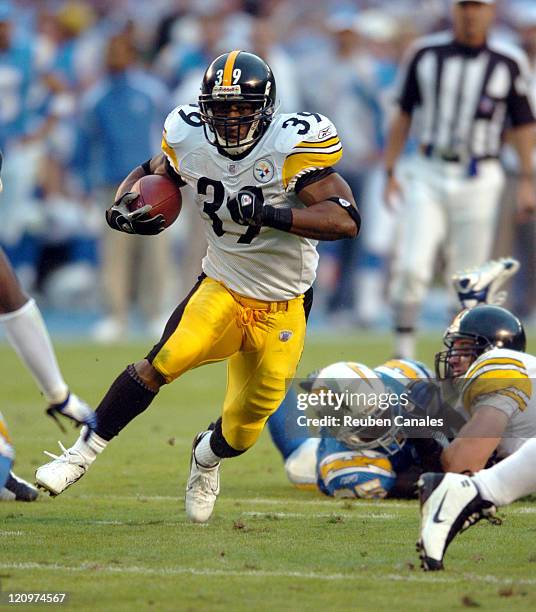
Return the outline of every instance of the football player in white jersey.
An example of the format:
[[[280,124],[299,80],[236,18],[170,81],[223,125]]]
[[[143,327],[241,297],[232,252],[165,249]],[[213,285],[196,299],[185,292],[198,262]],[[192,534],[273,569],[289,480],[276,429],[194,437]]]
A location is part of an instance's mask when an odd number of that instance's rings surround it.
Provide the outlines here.
[[[203,523],[210,518],[219,489],[220,460],[242,454],[255,443],[270,415],[276,410],[285,395],[287,382],[293,378],[303,347],[306,321],[312,298],[311,288],[317,265],[316,241],[356,237],[361,222],[349,185],[331,168],[342,156],[342,147],[333,123],[317,113],[276,114],[276,84],[269,66],[256,55],[236,50],[215,58],[204,75],[198,105],[177,106],[166,119],[162,144],[163,153],[133,170],[119,188],[117,201],[106,214],[111,228],[129,233],[156,234],[164,229],[163,218],[149,218],[144,210],[129,212],[128,204],[138,196],[130,191],[136,180],[149,173],[171,176],[179,185],[190,184],[197,195],[196,202],[205,225],[208,247],[199,281],[170,318],[159,343],[141,361],[131,365],[118,377],[97,409],[97,427],[36,472],[37,483],[56,496],[80,478],[109,441],[150,404],[162,385],[172,382],[183,373],[202,364],[229,359],[228,384],[221,417],[213,426],[195,436],[186,493],[186,511],[191,520]]]
[[[453,472],[476,471],[483,468],[493,452],[500,459],[510,455],[528,439],[536,436],[536,396],[531,380],[536,378],[536,357],[526,353],[526,340],[523,325],[515,315],[504,308],[493,305],[480,305],[460,313],[443,340],[448,350],[436,354],[436,370],[439,380],[450,380],[459,392],[461,406],[468,420],[456,438],[442,454],[441,461],[444,470]]]
[[[519,319],[506,309],[492,305],[479,305],[460,314],[445,337],[446,351],[436,354],[436,367],[439,377],[452,380],[460,392],[462,406],[468,416],[467,422],[452,442],[441,454],[441,466],[445,472],[477,473],[473,481],[467,478],[457,479],[453,475],[427,474],[420,480],[419,489],[421,504],[422,526],[418,548],[424,569],[431,570],[443,569],[443,557],[450,541],[461,529],[490,514],[494,503],[508,503],[533,486],[534,478],[520,467],[520,460],[513,461],[519,472],[511,474],[507,464],[506,472],[512,479],[514,494],[510,497],[497,495],[498,487],[493,471],[489,477],[483,469],[494,452],[499,460],[506,458],[517,452],[533,456],[532,439],[536,437],[536,392],[533,387],[533,380],[536,376],[536,357],[526,353],[526,340],[523,326]],[[478,481],[482,488],[483,497],[479,496]],[[447,492],[452,485],[455,493]],[[522,450],[530,443],[527,451]]]

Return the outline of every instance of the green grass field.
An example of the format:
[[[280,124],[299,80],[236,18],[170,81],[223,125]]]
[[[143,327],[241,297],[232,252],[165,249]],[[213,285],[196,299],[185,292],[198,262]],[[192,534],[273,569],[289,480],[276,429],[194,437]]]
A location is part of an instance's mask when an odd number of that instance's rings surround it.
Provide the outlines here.
[[[314,493],[295,490],[288,485],[279,456],[265,431],[257,447],[239,458],[225,462],[222,472],[222,491],[211,523],[201,526],[186,522],[183,499],[192,436],[218,414],[225,383],[225,368],[218,364],[193,371],[162,392],[149,410],[130,425],[111,445],[80,482],[56,499],[42,496],[35,504],[0,503],[0,576],[2,592],[25,591],[69,592],[64,608],[88,610],[357,610],[436,610],[478,607],[488,610],[527,610],[536,608],[536,506],[521,502],[503,511],[504,526],[478,525],[453,543],[447,559],[447,571],[435,575],[420,572],[414,550],[418,526],[417,502],[335,501]],[[29,376],[6,345],[1,345],[1,404],[17,448],[17,473],[31,480],[34,469],[46,460],[41,450],[57,451],[57,439],[70,446],[77,434],[62,435],[52,421],[43,417],[43,404]],[[66,378],[78,393],[95,405],[122,367],[143,355],[147,346],[104,348],[91,345],[59,346],[58,352]],[[373,366],[388,357],[388,344],[384,338],[367,335],[336,341],[310,338],[298,373],[304,375],[313,368],[341,359],[357,359]],[[430,340],[421,344],[421,357],[433,355],[438,343]]]

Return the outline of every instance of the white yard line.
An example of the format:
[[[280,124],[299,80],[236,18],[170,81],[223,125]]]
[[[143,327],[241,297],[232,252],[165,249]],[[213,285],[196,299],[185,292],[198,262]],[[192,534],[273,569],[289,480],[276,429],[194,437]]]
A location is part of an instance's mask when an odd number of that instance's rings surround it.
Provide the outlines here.
[[[461,583],[465,582],[486,583],[504,585],[536,585],[536,579],[508,579],[491,575],[480,576],[472,574],[464,574],[457,576],[438,576],[434,574],[426,574],[418,572],[414,574],[384,574],[376,576],[360,576],[358,571],[352,574],[326,574],[322,573],[293,571],[233,570],[204,569],[188,567],[150,568],[152,567],[104,565],[98,563],[73,566],[27,562],[29,563],[0,563],[0,570],[36,570],[53,571],[98,573],[131,574],[166,576],[182,575],[217,576],[227,577],[231,576],[261,578],[289,578],[310,579],[324,581],[356,580],[377,581],[384,583],[389,580],[404,582],[435,583]]]
[[[379,500],[375,501],[330,498],[318,499],[259,498],[236,498],[228,497],[220,499],[219,503],[229,503],[243,505],[290,506],[294,505],[303,506],[321,506],[334,512],[346,510],[352,512],[361,508],[372,508],[390,510],[394,508],[413,509],[417,507],[416,500],[402,501]],[[117,495],[80,495],[77,499],[89,499],[137,501],[164,501],[179,502],[183,501],[183,497],[150,495],[140,495],[127,496]],[[516,506],[504,509],[504,514],[536,514],[536,504],[529,506]],[[345,502],[351,504],[349,508],[344,507]]]
[[[342,516],[346,518],[350,518],[354,515],[353,511],[343,510],[336,508],[334,508],[332,513],[297,513],[277,512],[257,512],[251,511],[239,513],[243,516],[249,516],[259,518],[273,518],[277,519],[292,518],[332,518],[338,516]],[[397,518],[396,514],[382,513],[374,513],[370,514],[367,514],[367,518],[377,519],[392,520]]]
[[[226,498],[221,498],[220,502],[226,503],[250,505],[254,504],[258,505],[281,506],[287,505],[310,506],[321,506],[327,509],[348,509],[343,507],[347,500],[341,499],[328,498],[322,499],[298,499],[276,498],[236,498],[228,497]],[[80,495],[77,499],[89,499],[137,501],[167,501],[178,502],[183,501],[183,497],[167,496],[159,496],[143,495],[141,494],[128,496],[118,495]],[[352,507],[347,510],[352,511],[361,507],[382,509],[403,508],[412,508],[416,507],[415,502],[384,502],[382,501],[348,500]]]

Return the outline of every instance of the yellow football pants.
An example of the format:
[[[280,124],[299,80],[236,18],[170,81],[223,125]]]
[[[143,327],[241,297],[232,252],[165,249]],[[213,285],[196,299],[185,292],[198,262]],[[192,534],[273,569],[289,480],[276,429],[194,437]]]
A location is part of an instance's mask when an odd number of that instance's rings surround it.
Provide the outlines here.
[[[266,302],[240,296],[211,278],[205,278],[190,295],[174,330],[170,334],[173,316],[166,328],[163,339],[150,360],[157,371],[169,382],[189,370],[204,364],[228,359],[227,387],[222,414],[222,432],[227,443],[233,448],[240,451],[250,448],[256,441],[270,415],[278,408],[294,375],[303,349],[306,324],[302,295],[287,302]]]

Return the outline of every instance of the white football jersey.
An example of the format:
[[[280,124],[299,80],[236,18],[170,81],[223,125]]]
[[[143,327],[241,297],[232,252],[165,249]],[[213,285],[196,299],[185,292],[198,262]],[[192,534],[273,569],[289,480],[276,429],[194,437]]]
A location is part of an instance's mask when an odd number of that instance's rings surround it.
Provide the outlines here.
[[[207,253],[202,263],[203,272],[241,295],[267,301],[282,301],[294,298],[305,292],[314,282],[318,262],[317,241],[301,237],[268,227],[257,228],[244,226],[234,222],[238,215],[233,206],[233,199],[240,190],[249,190],[262,197],[265,202],[277,207],[303,208],[304,204],[296,196],[294,188],[299,177],[313,170],[332,166],[342,157],[342,147],[334,125],[327,118],[315,113],[277,114],[259,143],[242,159],[234,160],[221,154],[205,137],[197,105],[176,107],[168,116],[165,123],[162,150],[180,177],[194,189],[197,205],[204,223],[208,246]]]
[[[513,454],[528,438],[536,438],[536,392],[532,382],[536,377],[536,357],[522,352],[496,348],[482,354],[471,366],[464,376],[465,380],[462,390],[462,400],[465,411],[471,416],[481,406],[491,406],[505,413],[510,418],[498,449],[498,456],[503,457]]]

